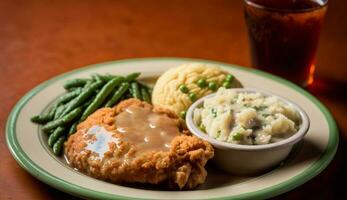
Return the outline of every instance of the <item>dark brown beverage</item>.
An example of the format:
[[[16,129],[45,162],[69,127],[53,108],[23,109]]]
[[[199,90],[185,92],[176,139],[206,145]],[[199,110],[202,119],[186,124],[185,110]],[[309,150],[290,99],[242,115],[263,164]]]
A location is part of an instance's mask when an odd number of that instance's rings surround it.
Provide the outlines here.
[[[313,81],[312,77],[314,70],[314,63],[321,26],[326,10],[326,1],[313,0],[245,0],[245,17],[248,28],[251,49],[252,65],[257,68],[281,76],[301,85],[305,86]]]

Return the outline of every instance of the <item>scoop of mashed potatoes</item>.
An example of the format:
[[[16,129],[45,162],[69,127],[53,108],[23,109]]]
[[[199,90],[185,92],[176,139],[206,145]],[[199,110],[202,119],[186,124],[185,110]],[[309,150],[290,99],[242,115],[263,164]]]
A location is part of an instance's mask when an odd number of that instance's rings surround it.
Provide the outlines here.
[[[212,82],[216,83],[218,88],[222,85],[225,80],[228,73],[216,65],[201,63],[186,63],[188,64],[183,64],[175,68],[170,69],[160,76],[155,85],[153,89],[152,97],[152,101],[153,105],[163,107],[171,110],[178,114],[182,111],[187,110],[189,106],[193,103],[188,94],[193,92],[197,98],[207,95],[214,92],[206,86],[202,88],[197,85],[197,81],[201,79],[205,79],[207,83]],[[241,87],[241,83],[234,78],[231,83],[231,87]],[[189,93],[188,93],[184,93],[178,88],[183,84],[188,87]]]

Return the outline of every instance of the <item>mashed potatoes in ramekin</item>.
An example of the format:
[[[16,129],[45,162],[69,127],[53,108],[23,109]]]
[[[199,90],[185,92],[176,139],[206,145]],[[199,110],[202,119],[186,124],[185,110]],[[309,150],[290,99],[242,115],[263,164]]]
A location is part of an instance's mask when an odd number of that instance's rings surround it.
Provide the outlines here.
[[[152,98],[153,105],[163,107],[169,109],[182,116],[182,115],[195,100],[214,92],[220,87],[225,86],[227,80],[231,83],[227,86],[231,88],[241,87],[240,82],[236,80],[233,76],[216,65],[201,63],[186,63],[188,64],[183,64],[175,68],[170,69],[160,76],[153,89]]]
[[[236,144],[257,145],[273,143],[287,138],[296,133],[300,127],[301,119],[299,114],[293,106],[285,103],[274,96],[266,96],[257,92],[237,92],[231,89],[220,88],[214,96],[205,100],[202,106],[194,110],[193,119],[195,123],[201,130],[217,140]]]

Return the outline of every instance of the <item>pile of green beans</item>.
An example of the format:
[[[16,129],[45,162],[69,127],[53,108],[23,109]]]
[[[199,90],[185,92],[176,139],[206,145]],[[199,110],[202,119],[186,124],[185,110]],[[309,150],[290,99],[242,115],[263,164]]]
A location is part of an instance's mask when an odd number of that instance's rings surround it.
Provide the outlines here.
[[[76,132],[77,125],[98,109],[104,107],[112,107],[122,100],[129,98],[134,98],[151,103],[151,88],[137,81],[137,79],[140,75],[140,73],[132,73],[126,76],[122,76],[106,74],[106,75],[95,74],[88,78],[83,79],[79,78],[66,81],[63,86],[67,92],[61,96],[43,113],[32,117],[30,121],[41,125],[41,131],[48,134],[48,145],[51,147],[54,154],[59,156],[62,152],[64,142],[66,141],[68,137]]]

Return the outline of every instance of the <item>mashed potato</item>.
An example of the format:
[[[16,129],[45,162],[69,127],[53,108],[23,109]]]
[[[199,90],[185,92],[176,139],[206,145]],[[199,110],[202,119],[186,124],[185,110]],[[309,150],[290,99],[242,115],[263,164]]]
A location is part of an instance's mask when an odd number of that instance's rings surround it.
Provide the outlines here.
[[[188,63],[179,66],[175,68],[170,69],[160,76],[155,85],[153,90],[152,97],[152,101],[153,105],[163,107],[171,110],[178,114],[182,111],[186,111],[193,101],[188,97],[190,92],[195,94],[197,99],[213,92],[208,86],[202,88],[197,85],[197,80],[204,79],[207,83],[214,82],[219,88],[225,80],[228,73],[215,65],[200,63]],[[237,80],[233,79],[231,87],[241,87],[241,84]],[[185,85],[188,89],[189,92],[183,93],[180,89],[180,85]]]
[[[202,107],[194,110],[193,119],[200,128],[202,130],[215,139],[231,143],[252,145],[253,144],[266,144],[282,140],[289,137],[298,131],[301,119],[299,113],[290,105],[286,104],[275,97],[271,96],[265,96],[259,93],[237,92],[223,88],[220,88],[215,96],[205,100]]]

